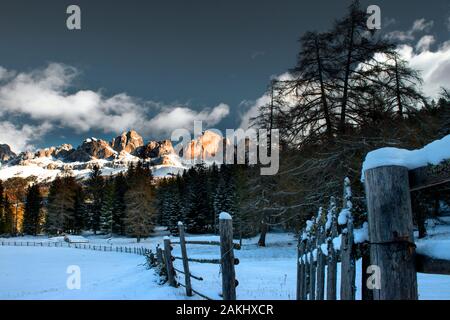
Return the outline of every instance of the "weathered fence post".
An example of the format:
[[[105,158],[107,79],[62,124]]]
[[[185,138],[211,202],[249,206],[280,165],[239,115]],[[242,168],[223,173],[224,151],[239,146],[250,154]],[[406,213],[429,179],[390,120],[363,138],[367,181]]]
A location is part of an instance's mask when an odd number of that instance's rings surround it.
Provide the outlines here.
[[[414,300],[418,298],[417,285],[417,278],[415,266],[415,250],[413,234],[413,227],[410,192],[409,187],[408,168],[399,166],[382,166],[365,171],[365,185],[368,213],[371,263],[379,268],[380,274],[380,289],[373,289],[374,300]]]
[[[309,243],[309,251],[310,249],[309,256],[309,268],[310,266],[309,275],[309,300],[315,300],[316,286],[316,264],[314,256],[314,251],[316,247],[316,240],[313,235]]]
[[[336,252],[334,248],[333,239],[337,237],[338,233],[337,221],[336,202],[334,197],[330,197],[330,203],[329,214],[331,219],[329,227],[330,229],[330,235],[327,241],[328,243],[327,269],[327,300],[336,300],[337,288],[337,257]]]
[[[297,300],[302,300],[302,299],[303,291],[302,293],[303,279],[303,252],[304,250],[302,238],[303,236],[303,232],[304,231],[300,232],[298,237],[297,252],[297,289],[296,296]]]
[[[341,246],[341,281],[340,300],[355,300],[355,264],[353,250],[354,239],[353,230],[353,219],[351,211],[352,207],[351,198],[351,190],[349,178],[345,178],[344,181],[343,212],[344,210],[346,218],[346,230],[342,231]]]
[[[171,254],[172,246],[171,248],[170,238],[166,236],[165,238],[164,236],[164,255],[167,274],[168,280],[170,286],[176,287],[175,274],[173,267],[172,255]]]
[[[297,284],[296,299],[299,300],[303,300],[304,298],[303,291],[305,279],[304,269],[305,265],[303,261],[303,258],[305,246],[303,239],[303,231],[299,233],[298,246],[297,267]]]
[[[322,245],[325,238],[323,234],[323,230],[322,230],[318,246],[317,247],[317,283],[316,300],[324,300],[325,282],[325,269],[326,257],[322,250]]]
[[[180,243],[181,252],[183,261],[183,267],[185,275],[185,283],[186,295],[188,296],[192,296],[192,290],[190,273],[188,259],[186,246],[185,237],[185,232],[183,223],[180,221],[178,224]]]
[[[232,218],[228,213],[222,212],[219,217],[219,223],[220,239],[221,247],[220,245],[221,257],[222,280],[223,300],[236,300],[236,292],[235,271],[234,264],[235,262],[233,248],[234,248],[233,241],[233,233]]]
[[[369,278],[369,273],[368,275],[367,270],[371,263],[370,262],[370,245],[367,243],[361,244],[362,264],[361,287],[361,299],[364,300],[373,300],[373,290],[369,289],[367,285],[367,282]]]

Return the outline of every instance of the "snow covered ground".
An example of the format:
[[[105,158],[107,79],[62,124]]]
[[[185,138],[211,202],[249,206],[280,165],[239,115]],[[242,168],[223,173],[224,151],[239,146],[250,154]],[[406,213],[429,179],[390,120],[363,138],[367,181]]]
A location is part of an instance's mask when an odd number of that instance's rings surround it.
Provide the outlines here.
[[[153,270],[147,270],[144,266],[144,257],[132,254],[94,251],[68,248],[40,247],[0,247],[0,299],[186,299],[183,288],[172,288],[167,285],[158,285],[158,279]],[[238,299],[295,299],[296,275],[296,240],[294,234],[280,233],[270,233],[267,238],[267,248],[257,248],[257,238],[244,240],[242,250],[234,252],[241,262],[236,267],[236,274],[239,281],[237,292]],[[204,281],[192,280],[193,288],[214,299],[220,299],[221,277],[219,265],[190,263],[191,272],[195,275],[203,277]],[[418,274],[420,299],[450,299],[450,276]],[[142,246],[153,249],[163,240],[164,232],[137,244],[134,238],[115,238],[111,240],[101,236],[87,236],[91,244],[98,244],[114,246]],[[429,241],[438,241],[434,246],[426,241],[418,241],[418,248],[431,245],[438,250],[450,252],[450,241],[440,241],[448,238],[446,234],[449,230],[448,226],[435,229]],[[219,258],[219,246],[188,245],[188,255],[193,258]],[[81,272],[81,290],[69,290],[65,284],[69,275],[66,272],[68,265],[79,265]],[[357,261],[357,298],[361,297],[361,262]],[[41,237],[20,237],[12,241],[56,241]],[[217,236],[190,236],[197,240],[218,240]],[[179,245],[174,245],[173,255],[180,256]],[[176,268],[182,269],[182,264],[179,259],[174,262]],[[184,277],[179,274],[179,281],[183,283]],[[192,299],[202,299],[195,295]]]

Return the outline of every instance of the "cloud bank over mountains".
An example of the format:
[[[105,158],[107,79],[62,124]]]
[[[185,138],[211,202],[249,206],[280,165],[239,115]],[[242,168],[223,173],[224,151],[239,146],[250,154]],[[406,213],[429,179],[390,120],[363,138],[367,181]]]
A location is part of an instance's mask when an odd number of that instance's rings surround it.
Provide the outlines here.
[[[51,63],[42,68],[25,72],[10,70],[0,66],[0,143],[8,143],[15,152],[33,148],[33,144],[52,132],[56,128],[70,129],[77,133],[87,133],[93,130],[116,134],[132,129],[148,136],[163,136],[167,138],[174,129],[181,128],[192,129],[194,120],[202,120],[207,128],[218,124],[230,114],[230,108],[225,102],[213,107],[200,109],[189,105],[169,104],[157,101],[145,101],[122,92],[108,97],[99,89],[76,89],[82,72],[75,67],[59,63]],[[442,87],[450,88],[450,40],[438,43],[432,32],[433,28],[441,27],[450,28],[450,16],[445,26],[437,26],[435,22],[423,18],[415,20],[407,31],[397,30],[387,33],[386,37],[399,42],[398,51],[403,58],[408,61],[411,67],[420,70],[424,81],[423,90],[425,95],[435,99]],[[252,117],[256,116],[260,106],[270,103],[270,94],[266,93],[254,100],[243,100],[239,106],[238,127],[248,128]],[[287,72],[273,78],[280,80],[292,78]]]
[[[37,140],[57,126],[71,129],[78,133],[83,133],[93,130],[101,130],[107,133],[118,133],[132,129],[137,130],[147,135],[166,135],[178,128],[191,128],[194,120],[203,120],[207,126],[216,125],[229,114],[229,106],[223,103],[211,108],[205,108],[199,111],[188,106],[170,105],[153,101],[143,101],[124,93],[119,93],[109,97],[102,94],[101,90],[74,90],[74,84],[80,75],[80,71],[73,67],[60,63],[51,63],[44,68],[26,72],[17,72],[0,66],[0,129],[8,129],[3,131],[0,142],[10,144],[13,149],[17,151],[32,147],[30,142]],[[24,118],[38,124],[23,124]],[[19,121],[11,121],[11,118],[19,118]]]

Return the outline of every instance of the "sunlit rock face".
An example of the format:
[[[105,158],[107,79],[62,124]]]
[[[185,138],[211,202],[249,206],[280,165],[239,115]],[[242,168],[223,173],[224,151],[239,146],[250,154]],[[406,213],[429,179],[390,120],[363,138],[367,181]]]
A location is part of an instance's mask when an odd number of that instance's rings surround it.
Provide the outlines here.
[[[175,153],[172,143],[170,140],[163,140],[161,141],[151,141],[144,146],[140,155],[143,158],[155,158]]]
[[[113,158],[117,156],[117,152],[105,141],[94,138],[89,138],[84,141],[76,150],[68,155],[65,160],[73,162],[84,162],[89,161],[95,159],[109,159]]]
[[[191,141],[188,146],[185,147],[183,151],[184,159],[189,160],[198,159],[207,160],[216,156],[225,149],[224,147],[230,143],[220,135],[212,131],[206,130],[201,136],[196,139]]]
[[[112,140],[111,145],[114,150],[118,152],[124,151],[131,154],[132,153],[137,149],[143,146],[144,144],[143,138],[135,131],[134,130],[130,130],[130,131],[122,133],[121,135]]]

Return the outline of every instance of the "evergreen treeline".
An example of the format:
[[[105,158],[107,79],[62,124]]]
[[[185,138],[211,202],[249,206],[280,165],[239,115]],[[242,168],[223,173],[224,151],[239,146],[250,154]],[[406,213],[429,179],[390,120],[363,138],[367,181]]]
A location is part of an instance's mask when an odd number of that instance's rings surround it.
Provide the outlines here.
[[[242,178],[245,173],[246,167],[238,165],[221,165],[220,169],[215,163],[208,168],[203,164],[197,164],[176,177],[163,179],[159,184],[157,190],[157,206],[159,214],[159,223],[168,227],[172,234],[176,234],[178,221],[183,222],[188,232],[193,233],[218,233],[218,217],[221,211],[229,212],[233,216],[234,228],[237,235],[248,235],[252,233],[252,229],[244,225],[245,218],[240,209],[240,202],[245,195],[242,186]]]
[[[7,180],[4,184],[0,179],[0,234],[8,234],[13,235],[18,233],[18,220],[21,216],[22,234],[36,235],[42,232],[50,234],[78,234],[86,230],[91,230],[95,233],[100,232],[107,234],[128,235],[140,239],[149,235],[152,230],[155,214],[155,195],[153,179],[150,169],[140,163],[130,165],[126,173],[120,173],[115,176],[107,177],[102,176],[100,168],[94,165],[86,182],[78,181],[68,171],[54,179],[49,186],[36,184],[19,178],[13,181]],[[14,204],[17,194],[23,194],[23,198],[18,206]]]

